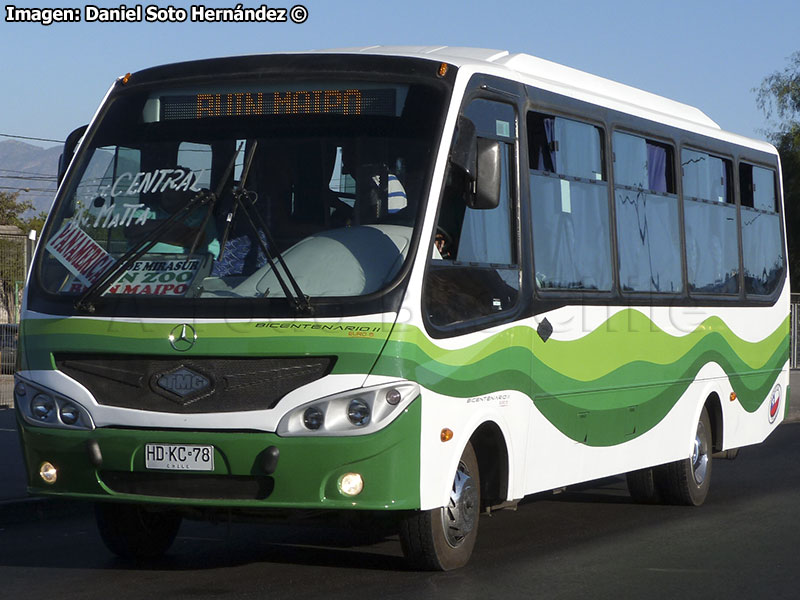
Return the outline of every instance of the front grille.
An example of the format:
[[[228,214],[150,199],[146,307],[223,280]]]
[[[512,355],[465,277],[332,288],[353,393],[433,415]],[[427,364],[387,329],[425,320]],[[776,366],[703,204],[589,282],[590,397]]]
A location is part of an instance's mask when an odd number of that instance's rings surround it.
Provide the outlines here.
[[[287,393],[331,373],[336,357],[204,358],[177,358],[124,355],[84,355],[63,353],[54,356],[57,368],[86,387],[99,404],[148,411],[187,414],[212,413],[260,410],[273,408]]]
[[[274,478],[266,476],[259,477],[155,472],[134,472],[102,471],[99,476],[103,483],[114,492],[127,494],[170,498],[212,500],[264,500],[271,494],[274,486]]]

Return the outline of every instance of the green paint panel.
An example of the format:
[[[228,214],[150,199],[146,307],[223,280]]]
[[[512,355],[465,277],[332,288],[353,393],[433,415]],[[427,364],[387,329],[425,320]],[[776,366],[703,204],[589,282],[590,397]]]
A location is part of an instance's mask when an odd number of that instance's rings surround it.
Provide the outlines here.
[[[222,357],[333,355],[338,357],[333,373],[368,373],[383,346],[391,328],[391,323],[321,323],[305,322],[265,323],[279,327],[268,327],[263,323],[200,323],[195,326],[198,337],[197,343],[190,351],[178,353],[170,347],[168,337],[175,324],[121,322],[76,318],[62,319],[31,319],[23,321],[21,336],[25,341],[24,369],[54,369],[51,354],[59,352],[73,352],[158,355],[181,357],[217,356]]]
[[[419,508],[420,399],[416,399],[389,427],[370,435],[343,437],[307,437],[283,438],[271,433],[245,432],[147,431],[143,430],[105,428],[92,431],[74,431],[37,427],[19,422],[28,473],[28,488],[31,493],[73,497],[229,507],[398,510]],[[276,446],[280,452],[272,493],[265,500],[194,500],[122,494],[111,491],[102,480],[102,471],[127,472],[144,472],[144,445],[148,443],[210,444],[215,447],[215,475],[247,476],[259,474],[257,463],[260,452],[270,446]],[[355,498],[345,497],[338,490],[338,477],[349,471],[360,472],[364,479],[364,491]],[[47,459],[58,467],[59,477],[54,485],[46,485],[38,476],[39,465]],[[97,440],[103,456],[103,465],[100,473],[90,464],[86,444],[89,439]]]

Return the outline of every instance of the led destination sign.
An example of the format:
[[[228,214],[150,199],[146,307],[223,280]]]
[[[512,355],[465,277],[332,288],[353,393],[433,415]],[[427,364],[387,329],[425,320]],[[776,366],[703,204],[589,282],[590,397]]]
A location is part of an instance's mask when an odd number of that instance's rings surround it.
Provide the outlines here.
[[[396,116],[396,88],[363,90],[354,88],[341,90],[329,89],[325,90],[245,91],[218,93],[199,93],[190,95],[164,96],[160,97],[161,120],[179,120],[200,119],[214,117],[230,117],[276,115],[321,114],[391,116]]]

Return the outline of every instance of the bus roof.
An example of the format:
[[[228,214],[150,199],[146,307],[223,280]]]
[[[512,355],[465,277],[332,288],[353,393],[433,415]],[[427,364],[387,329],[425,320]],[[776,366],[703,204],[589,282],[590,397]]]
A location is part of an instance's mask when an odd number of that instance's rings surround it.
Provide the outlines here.
[[[668,123],[705,134],[756,148],[775,155],[775,149],[768,143],[722,130],[718,124],[699,109],[631,86],[523,53],[511,53],[505,50],[444,46],[364,46],[310,51],[314,53],[357,53],[414,57],[446,62],[459,67],[472,67],[479,71],[491,66],[500,70],[509,70],[514,79],[542,88],[569,95],[594,104],[634,114],[655,121]]]

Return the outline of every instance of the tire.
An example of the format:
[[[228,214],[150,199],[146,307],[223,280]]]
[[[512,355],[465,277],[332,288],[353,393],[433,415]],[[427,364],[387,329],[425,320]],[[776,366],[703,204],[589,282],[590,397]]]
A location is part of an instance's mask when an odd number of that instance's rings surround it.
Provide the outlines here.
[[[480,508],[480,480],[477,460],[472,445],[468,444],[463,452],[452,484],[448,506],[431,510],[414,512],[401,523],[400,536],[403,552],[410,567],[421,570],[451,570],[465,566],[471,555],[477,536]]]
[[[636,503],[645,504],[655,504],[660,502],[661,498],[658,490],[656,486],[654,468],[647,468],[640,470],[630,472],[626,474],[627,484],[630,496]]]
[[[665,503],[678,505],[699,506],[703,504],[708,494],[712,471],[712,453],[713,453],[710,421],[706,409],[703,408],[696,432],[693,455],[689,458],[660,466],[654,470],[656,488]]]
[[[98,503],[95,507],[95,514],[99,533],[106,547],[117,556],[127,559],[150,560],[161,557],[173,543],[181,523],[181,516],[172,512],[151,511],[139,505],[130,504]]]

